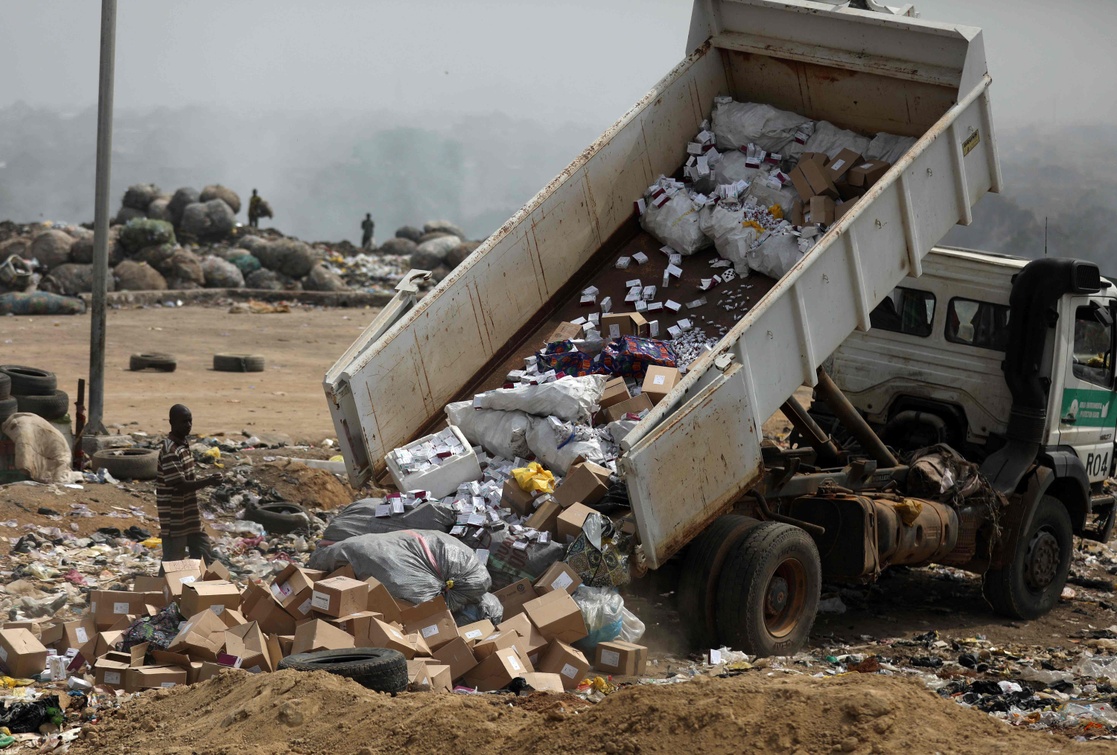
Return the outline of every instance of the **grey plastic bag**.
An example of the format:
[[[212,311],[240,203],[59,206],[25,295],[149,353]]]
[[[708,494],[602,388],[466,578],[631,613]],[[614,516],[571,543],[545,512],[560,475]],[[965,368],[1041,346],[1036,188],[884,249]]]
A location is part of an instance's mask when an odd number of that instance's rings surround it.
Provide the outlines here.
[[[385,503],[385,499],[375,498],[365,498],[357,501],[347,506],[338,513],[327,527],[322,536],[323,541],[337,542],[353,537],[366,534],[379,534],[406,529],[438,530],[448,532],[456,520],[456,512],[437,503],[429,501],[424,502],[403,514],[386,517],[376,517],[377,508]]]

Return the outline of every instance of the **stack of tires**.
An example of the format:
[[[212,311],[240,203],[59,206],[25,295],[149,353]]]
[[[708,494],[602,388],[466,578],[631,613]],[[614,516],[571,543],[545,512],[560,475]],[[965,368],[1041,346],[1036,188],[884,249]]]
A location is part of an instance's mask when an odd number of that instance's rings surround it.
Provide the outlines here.
[[[18,365],[0,365],[0,423],[15,412],[27,412],[39,415],[49,421],[56,421],[68,415],[69,408],[69,397],[65,392],[57,389],[57,379],[53,373],[33,367]],[[10,398],[5,396],[10,392]]]

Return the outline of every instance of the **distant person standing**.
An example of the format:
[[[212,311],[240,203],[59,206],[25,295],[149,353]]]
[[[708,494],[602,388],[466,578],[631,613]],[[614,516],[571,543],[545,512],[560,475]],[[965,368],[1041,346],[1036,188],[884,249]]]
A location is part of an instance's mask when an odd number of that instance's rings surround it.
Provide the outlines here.
[[[269,204],[258,195],[257,191],[254,187],[248,206],[249,227],[258,227],[258,222],[260,217],[273,218],[272,211]]]
[[[361,245],[363,250],[371,250],[375,225],[371,217],[371,213],[366,213],[365,219],[361,222],[362,234],[362,240]]]
[[[197,498],[197,491],[218,484],[222,478],[217,474],[198,479],[195,474],[195,461],[187,443],[192,427],[192,414],[185,405],[177,404],[171,407],[169,415],[171,430],[160,448],[156,486],[156,498],[164,562],[184,559],[188,550],[191,558],[202,558],[209,564],[217,560],[212,541],[204,530]]]

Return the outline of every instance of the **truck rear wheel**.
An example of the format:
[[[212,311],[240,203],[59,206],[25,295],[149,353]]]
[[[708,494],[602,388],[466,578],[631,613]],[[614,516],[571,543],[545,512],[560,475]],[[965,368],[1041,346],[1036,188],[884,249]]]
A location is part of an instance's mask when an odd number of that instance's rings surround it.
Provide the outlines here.
[[[715,520],[692,541],[688,548],[677,588],[679,613],[689,641],[696,649],[707,649],[715,646],[717,631],[714,615],[714,600],[716,596],[718,580],[725,560],[748,530],[760,524],[758,520],[742,515],[723,515]]]
[[[820,558],[815,543],[805,531],[792,525],[778,522],[764,522],[746,533],[726,561],[718,580],[716,616],[719,639],[735,649],[760,656],[795,654],[805,645],[818,608],[821,586]]]
[[[1073,529],[1069,514],[1061,502],[1052,496],[1045,495],[1040,501],[1026,533],[1019,543],[1011,563],[1006,568],[986,571],[983,580],[983,593],[996,613],[1012,618],[1032,619],[1047,613],[1058,601],[1068,576],[1073,548]]]

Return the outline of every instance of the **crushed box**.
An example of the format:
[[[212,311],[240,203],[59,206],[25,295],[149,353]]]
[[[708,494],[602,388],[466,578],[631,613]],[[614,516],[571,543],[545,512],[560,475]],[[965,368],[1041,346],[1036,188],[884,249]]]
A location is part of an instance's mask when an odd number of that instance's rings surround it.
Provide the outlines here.
[[[260,629],[258,623],[252,622],[226,630],[225,635],[225,654],[237,659],[236,665],[251,672],[275,671],[279,659],[275,656],[281,652],[277,640],[273,637],[269,639]]]
[[[581,651],[560,640],[553,640],[543,654],[537,670],[550,673],[557,673],[561,677],[563,685],[566,690],[575,690],[590,667],[589,662]]]
[[[534,690],[544,692],[561,693],[565,691],[562,678],[559,674],[536,671],[534,672],[528,672],[522,675],[525,680]]]
[[[296,627],[296,623],[294,617],[284,610],[282,606],[268,589],[250,581],[245,591],[243,598],[243,605],[244,613],[248,620],[257,622],[263,631],[270,634],[285,635],[293,635]]]
[[[213,610],[206,610],[191,617],[181,625],[178,633],[167,647],[168,651],[188,654],[192,659],[216,661],[224,646],[224,636],[227,626]]]
[[[569,322],[564,321],[557,326],[546,339],[545,343],[550,343],[580,339],[583,332],[582,326]]]
[[[317,581],[313,586],[311,602],[312,610],[318,613],[333,617],[344,616],[366,610],[368,601],[369,584],[346,576],[338,576]]]
[[[579,607],[570,595],[563,590],[556,590],[524,604],[524,612],[543,636],[550,640],[558,639],[568,643],[576,642],[588,635]]]

